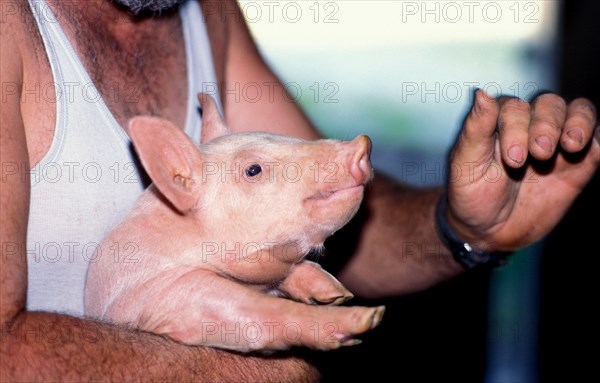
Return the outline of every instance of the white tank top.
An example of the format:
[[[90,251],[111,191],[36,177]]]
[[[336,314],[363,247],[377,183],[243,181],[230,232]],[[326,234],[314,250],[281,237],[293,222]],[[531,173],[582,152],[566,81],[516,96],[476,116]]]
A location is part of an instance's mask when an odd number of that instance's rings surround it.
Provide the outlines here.
[[[128,137],[109,110],[48,6],[43,0],[28,0],[40,31],[51,67],[56,90],[56,121],[54,138],[48,153],[31,171],[31,197],[27,243],[28,275],[27,310],[60,312],[83,317],[85,278],[89,262],[100,241],[130,208],[145,188],[139,168],[132,153]],[[185,132],[197,142],[200,138],[200,119],[196,97],[197,92],[211,90],[217,101],[216,79],[207,31],[198,2],[190,0],[181,5],[180,12],[184,37],[188,78],[188,100]],[[104,252],[98,256],[113,258],[115,262],[125,262],[135,257],[135,244],[131,244],[131,253]],[[124,89],[119,93],[126,98],[128,90]]]

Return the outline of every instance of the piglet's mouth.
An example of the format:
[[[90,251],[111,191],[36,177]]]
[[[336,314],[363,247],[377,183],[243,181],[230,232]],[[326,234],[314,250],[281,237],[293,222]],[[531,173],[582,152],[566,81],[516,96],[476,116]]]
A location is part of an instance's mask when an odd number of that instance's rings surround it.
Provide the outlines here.
[[[327,202],[336,200],[353,199],[358,195],[362,196],[365,186],[361,184],[355,186],[338,189],[324,191],[320,191],[310,197],[306,199],[307,201],[322,202],[326,203]]]

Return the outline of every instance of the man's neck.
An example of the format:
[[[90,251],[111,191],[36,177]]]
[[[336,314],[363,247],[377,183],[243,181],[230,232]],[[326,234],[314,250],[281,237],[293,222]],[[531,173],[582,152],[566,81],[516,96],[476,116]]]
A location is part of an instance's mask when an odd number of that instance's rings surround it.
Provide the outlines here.
[[[135,17],[124,8],[109,0],[84,0],[65,2],[58,0],[47,0],[74,49],[111,110],[119,122],[124,125],[127,119],[133,115],[146,113],[150,114],[163,115],[181,124],[186,110],[168,110],[168,105],[186,105],[186,80],[185,55],[183,45],[181,22],[178,12],[171,12],[152,17]],[[134,86],[139,97],[134,103],[123,103],[121,99],[111,102],[111,95],[115,89],[122,89],[127,86]],[[156,71],[161,67],[165,71]]]
[[[159,15],[146,14],[134,15],[126,8],[110,0],[77,0],[66,2],[58,0],[47,0],[47,2],[63,27],[73,28],[79,31],[82,24],[91,25],[98,27],[110,32],[113,36],[132,36],[139,33],[141,28],[159,18],[163,19],[173,15],[177,10],[177,6],[167,12],[163,12]]]

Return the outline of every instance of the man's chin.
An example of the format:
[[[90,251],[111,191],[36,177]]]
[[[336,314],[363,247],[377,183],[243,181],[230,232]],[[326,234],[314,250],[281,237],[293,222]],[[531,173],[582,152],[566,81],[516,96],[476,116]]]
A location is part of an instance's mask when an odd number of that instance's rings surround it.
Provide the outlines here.
[[[156,14],[167,12],[173,9],[177,4],[181,3],[186,0],[113,0],[117,3],[128,9],[131,12],[136,15],[147,13]]]

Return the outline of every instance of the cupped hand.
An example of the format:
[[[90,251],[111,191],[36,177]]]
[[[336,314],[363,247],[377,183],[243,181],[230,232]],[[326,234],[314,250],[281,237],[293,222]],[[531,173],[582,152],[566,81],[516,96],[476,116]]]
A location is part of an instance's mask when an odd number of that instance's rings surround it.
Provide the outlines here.
[[[596,109],[589,100],[578,98],[567,104],[562,98],[554,94],[543,94],[530,103],[517,98],[503,97],[495,99],[479,89],[475,95],[474,106],[467,117],[450,156],[448,183],[448,222],[459,238],[481,249],[511,251],[540,240],[558,223],[595,172],[600,162],[600,129],[596,127]]]

